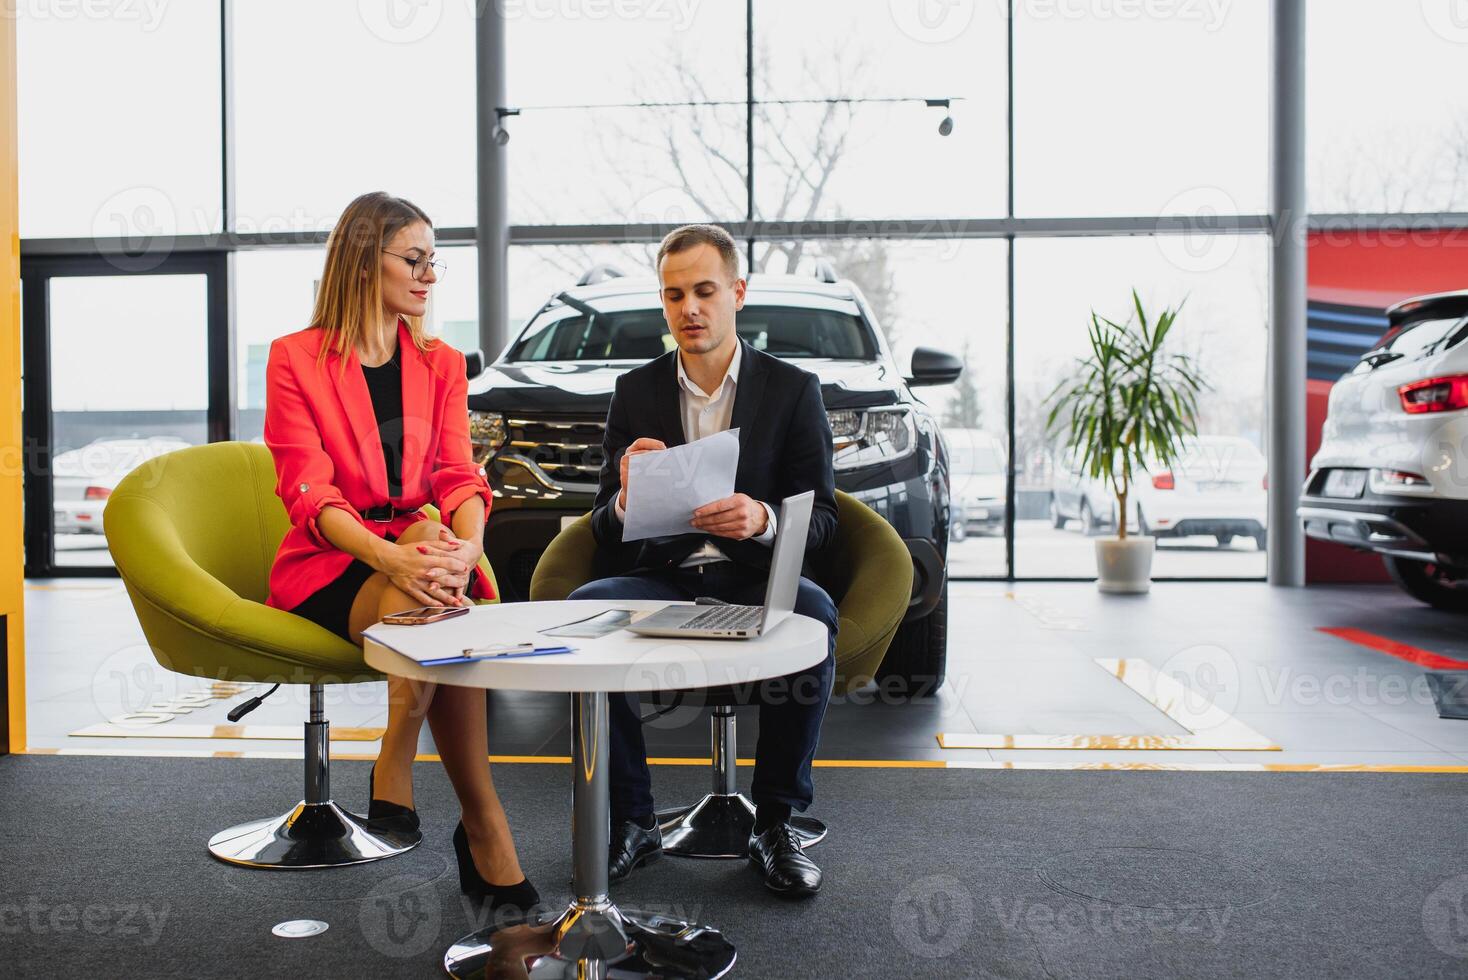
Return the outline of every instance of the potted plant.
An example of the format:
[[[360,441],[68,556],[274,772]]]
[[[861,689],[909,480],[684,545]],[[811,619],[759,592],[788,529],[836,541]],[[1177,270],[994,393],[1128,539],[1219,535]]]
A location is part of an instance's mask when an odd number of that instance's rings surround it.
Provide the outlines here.
[[[1196,435],[1197,395],[1208,387],[1190,358],[1165,346],[1182,306],[1164,310],[1154,323],[1150,321],[1136,290],[1132,290],[1134,314],[1121,325],[1092,312],[1089,330],[1090,356],[1079,360],[1077,376],[1061,383],[1050,396],[1046,430],[1050,436],[1062,435],[1064,448],[1085,475],[1108,483],[1117,501],[1116,535],[1095,539],[1099,590],[1109,593],[1143,593],[1148,591],[1155,538],[1128,534],[1126,514],[1134,478],[1153,464],[1169,468],[1181,452],[1184,438]]]

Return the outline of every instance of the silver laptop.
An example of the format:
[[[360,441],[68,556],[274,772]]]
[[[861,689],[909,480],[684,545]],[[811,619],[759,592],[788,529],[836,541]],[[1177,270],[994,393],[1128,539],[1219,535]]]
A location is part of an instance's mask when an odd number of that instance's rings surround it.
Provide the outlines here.
[[[634,633],[651,636],[694,638],[747,638],[759,636],[793,613],[798,590],[814,496],[812,490],[784,499],[780,508],[764,606],[723,604],[669,606],[625,628]]]

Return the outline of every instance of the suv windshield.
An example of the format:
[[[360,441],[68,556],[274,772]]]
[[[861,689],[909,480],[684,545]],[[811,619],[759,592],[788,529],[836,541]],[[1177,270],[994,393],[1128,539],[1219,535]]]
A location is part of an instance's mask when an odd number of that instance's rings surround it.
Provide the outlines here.
[[[563,307],[545,312],[528,326],[506,356],[509,361],[569,361],[648,360],[671,350],[674,345],[660,308],[588,313]],[[877,358],[876,344],[863,321],[857,315],[817,309],[747,305],[737,316],[737,334],[756,349],[784,358],[823,358],[869,360]]]

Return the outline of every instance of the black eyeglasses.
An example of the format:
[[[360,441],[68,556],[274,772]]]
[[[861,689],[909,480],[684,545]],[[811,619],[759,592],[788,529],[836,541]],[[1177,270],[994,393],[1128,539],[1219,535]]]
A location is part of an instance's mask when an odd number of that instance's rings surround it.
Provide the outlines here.
[[[427,274],[430,267],[434,270],[435,280],[443,278],[447,267],[444,262],[430,259],[428,255],[423,255],[415,257],[393,252],[384,247],[383,252],[400,258],[409,263],[412,277],[415,281],[422,281]]]

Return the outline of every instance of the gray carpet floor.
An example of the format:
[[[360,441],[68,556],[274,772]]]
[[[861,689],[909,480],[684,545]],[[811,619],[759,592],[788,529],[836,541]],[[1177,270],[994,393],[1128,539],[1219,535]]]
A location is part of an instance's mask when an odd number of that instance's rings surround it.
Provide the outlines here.
[[[1465,977],[1468,969],[1468,778],[1455,775],[1188,773],[827,769],[818,771],[816,814],[832,825],[831,837],[811,852],[828,876],[821,896],[797,905],[770,896],[744,862],[661,860],[613,889],[621,904],[701,919],[720,928],[739,950],[735,976],[967,977]],[[240,977],[440,976],[443,950],[476,924],[459,899],[450,835],[458,813],[441,767],[419,764],[416,785],[426,838],[416,850],[387,862],[330,871],[278,874],[215,863],[203,846],[210,834],[232,823],[285,810],[299,795],[300,764],[284,760],[0,757],[0,976],[82,975]],[[501,765],[494,771],[530,875],[546,896],[569,897],[569,768],[561,765]],[[653,773],[660,806],[697,798],[708,781],[702,768],[658,767]],[[364,810],[367,763],[334,763],[335,796],[351,808]],[[326,920],[329,931],[311,939],[276,939],[270,926],[294,917]]]

